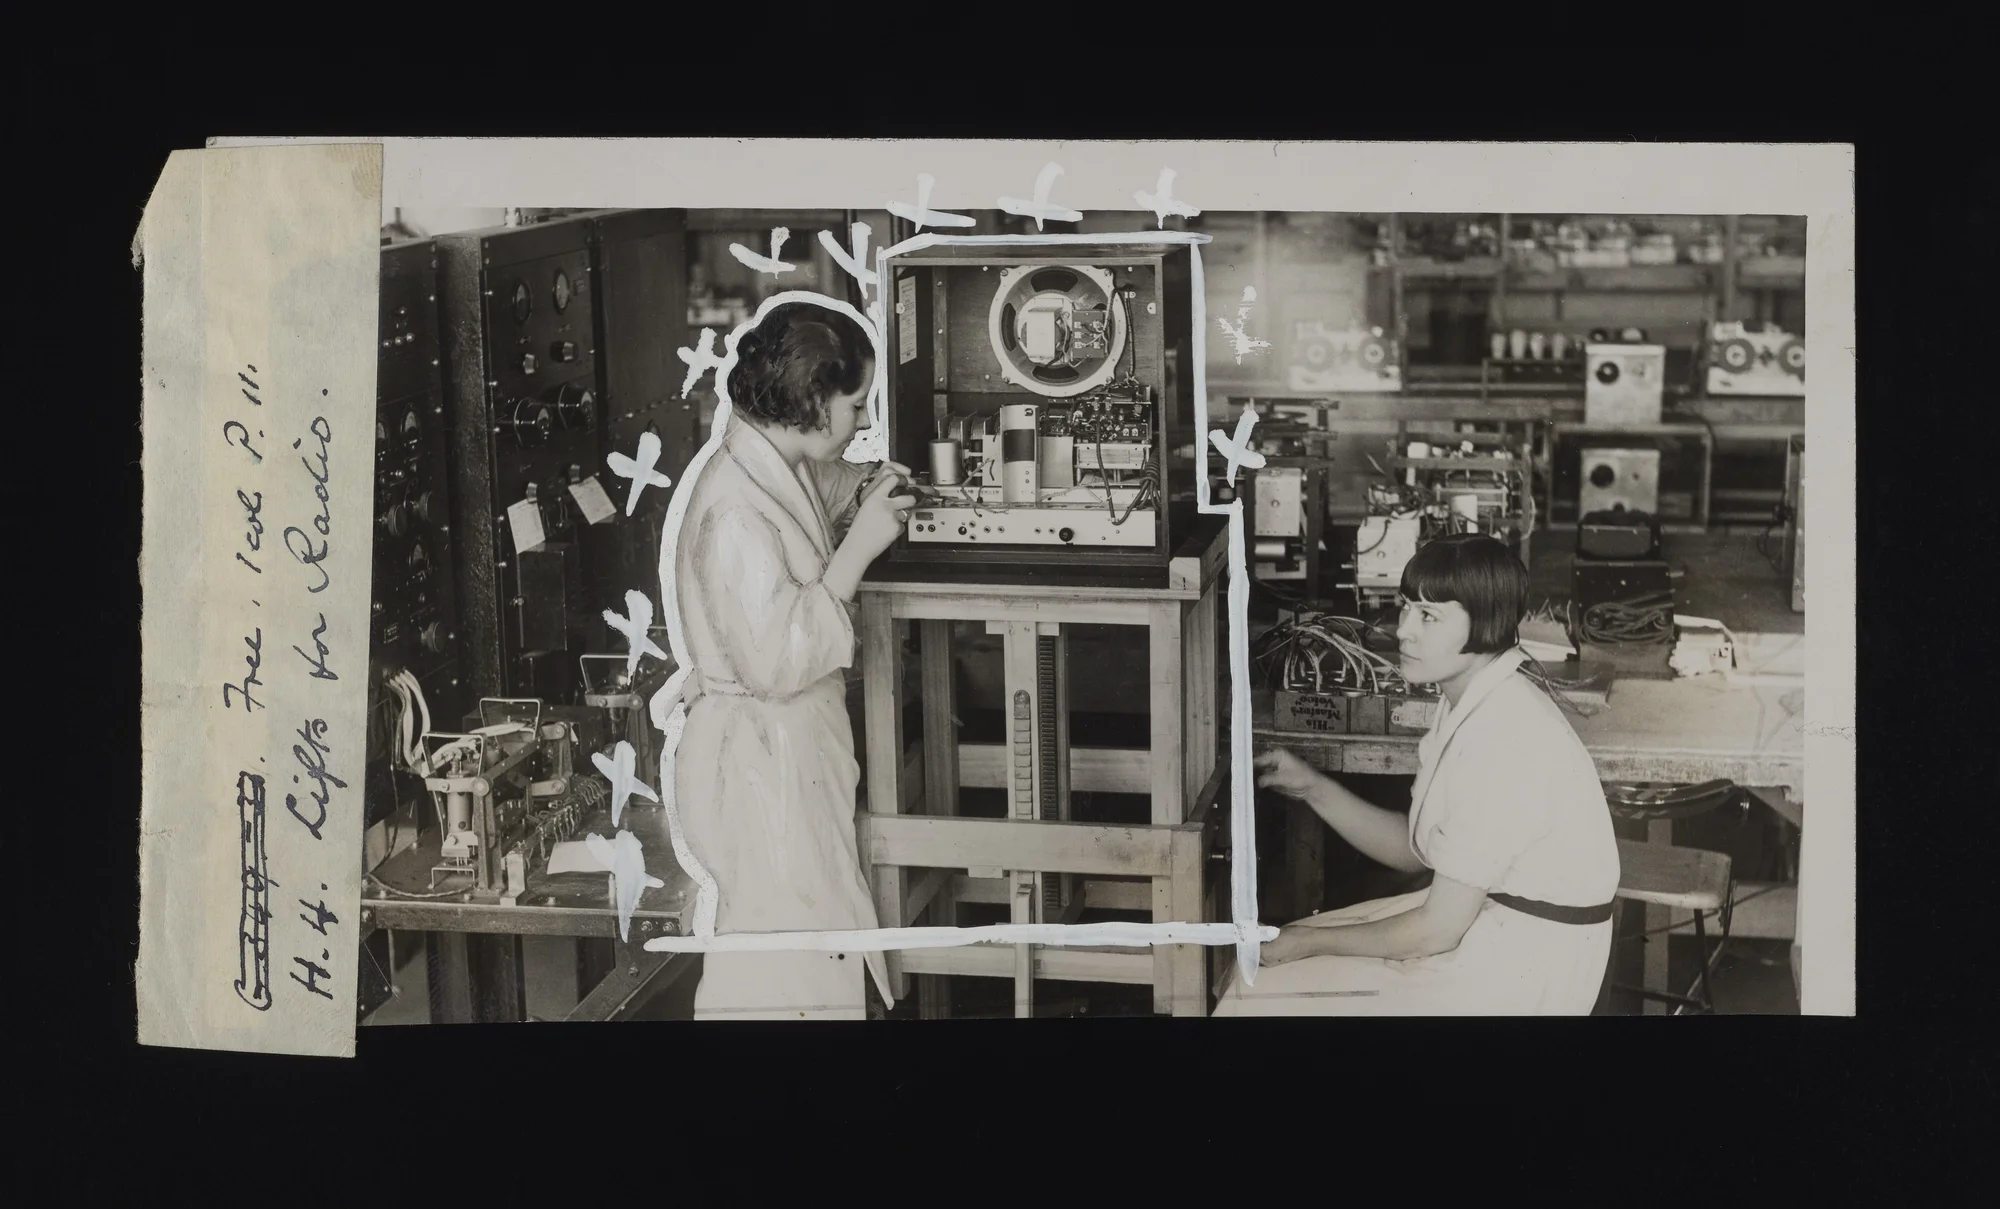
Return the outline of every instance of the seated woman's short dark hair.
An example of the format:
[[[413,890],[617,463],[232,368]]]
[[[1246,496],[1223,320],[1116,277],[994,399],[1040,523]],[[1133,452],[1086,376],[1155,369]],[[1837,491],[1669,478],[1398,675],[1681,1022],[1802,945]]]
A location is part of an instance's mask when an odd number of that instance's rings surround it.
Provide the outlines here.
[[[727,388],[733,409],[755,420],[813,432],[826,424],[825,404],[831,397],[859,390],[874,354],[870,340],[857,322],[839,310],[796,301],[775,307],[754,327],[742,334],[735,347],[737,360],[728,377]]]
[[[1502,653],[1519,643],[1518,626],[1528,609],[1529,579],[1525,566],[1502,540],[1485,534],[1452,534],[1434,539],[1421,547],[1404,567],[1399,589],[1406,600],[1436,603],[1457,602],[1467,610],[1471,623],[1465,654]]]

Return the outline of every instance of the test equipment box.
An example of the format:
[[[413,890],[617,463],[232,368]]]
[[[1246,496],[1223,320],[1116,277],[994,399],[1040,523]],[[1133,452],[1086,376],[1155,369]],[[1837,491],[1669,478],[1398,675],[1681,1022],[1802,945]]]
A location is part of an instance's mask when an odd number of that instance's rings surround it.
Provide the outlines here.
[[[1184,242],[1115,243],[1053,238],[1041,243],[964,236],[884,258],[887,435],[889,457],[914,469],[919,499],[904,534],[870,572],[871,577],[904,579],[947,566],[1039,581],[1075,573],[1142,583],[1161,577],[1196,516],[1191,477],[1208,461],[1196,418],[1191,244]],[[1174,451],[1193,445],[1193,463],[1175,464]]]
[[[1402,369],[1396,344],[1381,328],[1337,330],[1316,319],[1295,323],[1288,377],[1289,388],[1298,391],[1397,392],[1402,391]]]
[[[1578,506],[1580,515],[1620,511],[1653,514],[1659,511],[1660,451],[1655,449],[1609,448],[1586,448],[1582,453]]]
[[[1640,426],[1660,424],[1664,405],[1665,347],[1659,345],[1610,343],[1586,345],[1585,422],[1592,426]]]
[[[1713,323],[1708,334],[1706,387],[1709,395],[1802,397],[1805,393],[1805,345],[1802,339],[1774,327],[1752,332],[1744,323]]]

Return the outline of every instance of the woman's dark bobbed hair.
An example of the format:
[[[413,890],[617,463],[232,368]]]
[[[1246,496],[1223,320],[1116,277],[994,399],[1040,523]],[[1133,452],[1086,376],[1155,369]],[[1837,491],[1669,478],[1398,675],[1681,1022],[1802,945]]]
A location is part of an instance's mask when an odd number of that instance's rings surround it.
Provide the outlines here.
[[[1439,537],[1422,546],[1405,566],[1399,589],[1406,600],[1461,604],[1471,617],[1468,642],[1462,654],[1487,654],[1505,651],[1519,643],[1518,626],[1528,610],[1529,580],[1525,566],[1503,541],[1485,534],[1455,534]]]
[[[742,334],[735,347],[737,360],[728,377],[727,388],[733,409],[760,422],[813,431],[826,425],[825,405],[830,398],[860,389],[873,356],[872,344],[858,322],[838,310],[801,301],[776,306],[754,327]]]

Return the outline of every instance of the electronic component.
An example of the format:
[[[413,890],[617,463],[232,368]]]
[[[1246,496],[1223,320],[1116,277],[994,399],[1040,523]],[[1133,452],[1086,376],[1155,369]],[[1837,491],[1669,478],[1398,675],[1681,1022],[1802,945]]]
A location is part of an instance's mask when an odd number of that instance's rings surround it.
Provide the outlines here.
[[[1349,617],[1303,612],[1282,621],[1252,644],[1252,659],[1274,689],[1274,728],[1301,733],[1424,734],[1434,719],[1438,692],[1435,685],[1410,684],[1403,678],[1394,654],[1395,638],[1387,629]]]
[[[1392,593],[1399,590],[1404,569],[1417,550],[1421,536],[1421,519],[1414,516],[1373,515],[1365,518],[1359,527],[1356,543],[1356,582],[1358,587],[1372,593]]]
[[[466,733],[430,732],[423,735],[420,766],[440,820],[439,856],[431,871],[430,888],[462,889],[466,900],[513,905],[525,887],[529,867],[545,864],[552,846],[569,838],[608,794],[608,786],[596,775],[578,775],[574,761],[581,742],[574,723],[554,716],[543,701],[531,699],[481,699],[477,726]]]
[[[1193,424],[1190,256],[1186,244],[1100,245],[1069,243],[990,245],[946,242],[889,258],[885,267],[895,295],[884,347],[897,350],[887,369],[889,457],[925,470],[911,486],[922,502],[910,515],[905,535],[870,572],[871,577],[907,577],[925,563],[984,564],[1042,575],[1059,567],[1138,582],[1162,576],[1173,549],[1169,511],[1190,521],[1191,501],[1177,507],[1169,488],[1170,454]]]
[[[620,546],[631,526],[589,524],[570,488],[593,476],[605,485],[604,433],[589,218],[439,236],[440,296],[447,333],[459,579],[468,689],[483,696],[530,696],[553,701],[574,701],[579,688],[575,652],[612,649],[601,610],[621,604],[628,558]],[[654,338],[653,333],[632,333],[626,342]]]
[[[1712,324],[1706,349],[1706,384],[1709,395],[1801,396],[1805,395],[1805,345],[1803,339],[1772,326],[1753,333],[1743,322]]]
[[[1299,467],[1281,466],[1256,470],[1253,488],[1254,572],[1260,578],[1272,580],[1303,580],[1307,573],[1305,545],[1307,539],[1305,470]]]
[[[399,797],[417,794],[416,785],[396,786],[398,733],[415,693],[446,717],[459,709],[459,641],[445,415],[437,307],[437,267],[434,246],[428,242],[407,242],[387,246],[381,251],[375,461],[373,564],[369,657],[367,759],[363,798],[367,825],[389,818]]]
[[[1604,512],[1626,511],[1651,515],[1658,513],[1661,453],[1656,449],[1612,448],[1586,448],[1582,453],[1578,508],[1581,515]]]
[[[1587,513],[1580,520],[1577,533],[1577,555],[1588,558],[1618,560],[1653,559],[1661,554],[1661,534],[1658,518],[1645,512],[1618,510]]]
[[[1665,348],[1659,345],[1628,343],[1591,343],[1585,348],[1585,422],[1594,426],[1659,425],[1664,402]]]
[[[1675,606],[1673,574],[1667,563],[1655,560],[1594,560],[1578,558],[1572,560],[1571,621],[1580,661],[1610,664],[1621,678],[1670,679],[1676,677],[1669,664],[1674,633],[1672,618]]]
[[[1317,321],[1302,321],[1294,325],[1288,388],[1307,391],[1398,392],[1402,390],[1402,368],[1396,343],[1379,328],[1337,330]]]

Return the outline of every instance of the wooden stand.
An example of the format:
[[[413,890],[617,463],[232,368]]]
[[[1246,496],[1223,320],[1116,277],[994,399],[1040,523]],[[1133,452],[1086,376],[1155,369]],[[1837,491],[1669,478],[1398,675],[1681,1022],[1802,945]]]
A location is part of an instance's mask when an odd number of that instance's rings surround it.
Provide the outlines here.
[[[859,593],[867,760],[863,846],[881,927],[954,926],[962,902],[1008,903],[1015,923],[1071,923],[1084,907],[1149,911],[1155,922],[1203,922],[1214,914],[1211,891],[1228,879],[1207,877],[1216,834],[1214,804],[1226,779],[1218,698],[1222,671],[1219,612],[1228,534],[1224,518],[1203,516],[1171,564],[1167,588],[864,582]],[[1204,1016],[1211,1010],[1210,954],[1197,945],[1104,949],[983,945],[887,953],[892,991],[902,999],[910,975],[920,976],[920,1012],[928,1018],[950,1014],[943,976],[1008,977],[1015,982],[1015,1016],[1033,1016],[1035,979],[1153,985],[1156,1013]],[[1149,749],[1069,749],[1062,626],[1076,624],[1144,626],[1149,632]],[[960,744],[956,738],[952,622],[979,621],[1003,637],[1008,746]],[[1107,826],[1064,821],[1070,790],[1150,795],[1150,826]],[[920,626],[922,748],[905,744],[901,626]],[[1011,788],[1008,818],[957,818],[960,788]],[[1042,639],[1055,638],[1054,710],[1040,691],[1047,685]],[[1055,801],[1047,800],[1042,761],[1065,750],[1070,759],[1055,762]]]

